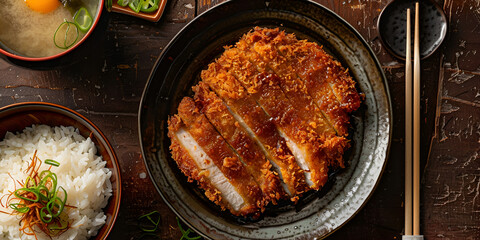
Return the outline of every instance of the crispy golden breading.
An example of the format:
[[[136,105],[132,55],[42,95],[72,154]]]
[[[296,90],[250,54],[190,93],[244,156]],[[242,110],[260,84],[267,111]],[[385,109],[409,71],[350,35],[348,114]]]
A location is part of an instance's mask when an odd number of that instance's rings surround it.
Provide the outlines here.
[[[362,100],[355,88],[355,83],[346,70],[317,44],[304,40],[297,40],[295,36],[278,30],[257,27],[240,38],[234,46],[226,47],[225,52],[201,72],[202,81],[193,87],[195,98],[185,97],[178,107],[178,114],[169,118],[169,137],[172,142],[170,148],[174,159],[183,173],[192,181],[196,181],[211,201],[236,215],[258,217],[269,203],[276,204],[279,199],[286,197],[295,203],[304,192],[321,189],[327,183],[329,170],[344,166],[343,154],[350,146],[347,136],[350,125],[350,113],[358,109]],[[178,139],[187,131],[191,139]],[[216,167],[203,161],[211,161]]]
[[[271,202],[275,203],[286,194],[280,184],[280,180],[277,173],[272,170],[272,166],[262,151],[260,147],[244,128],[240,126],[240,124],[229,111],[227,107],[219,97],[214,92],[210,91],[205,83],[201,82],[194,87],[195,97],[195,103],[208,119],[212,125],[216,128],[225,140],[236,152],[240,156],[248,171],[255,179],[263,192],[266,203]]]
[[[222,199],[220,192],[213,186],[207,174],[203,173],[201,168],[197,165],[192,157],[187,150],[186,151],[175,134],[182,126],[183,124],[179,116],[176,115],[169,118],[168,123],[168,135],[171,141],[170,150],[171,150],[173,159],[175,159],[178,165],[180,170],[188,177],[188,181],[192,182],[196,181],[201,188],[205,190],[205,194],[209,200],[219,205],[223,209],[227,208],[232,209],[228,202]]]
[[[326,117],[336,129],[339,135],[344,136],[348,135],[348,129],[350,126],[348,113],[358,109],[361,103],[360,96],[355,88],[355,83],[346,70],[336,61],[321,48],[318,44],[304,40],[297,40],[293,34],[287,34],[277,29],[257,28],[250,34],[250,39],[257,41],[262,41],[271,43],[294,70],[299,77],[305,82],[307,91],[314,98],[318,105],[324,112]]]
[[[195,140],[198,144],[220,170],[224,176],[233,186],[237,192],[243,199],[245,203],[239,211],[239,215],[250,215],[254,216],[259,214],[263,210],[265,201],[264,202],[262,192],[258,185],[247,171],[236,154],[229,147],[203,114],[200,113],[192,98],[185,97],[178,106],[178,115],[185,125],[184,128]]]
[[[286,60],[276,49],[267,36],[258,31],[254,31],[247,34],[237,43],[238,51],[251,51],[249,60],[254,63],[261,63],[255,65],[259,72],[263,72],[274,73],[280,77],[280,86],[289,100],[295,104],[301,117],[309,123],[316,132],[325,137],[333,137],[336,133],[333,127],[325,118],[321,110],[314,102],[309,94],[305,84],[297,75],[291,63]]]
[[[321,139],[322,144],[321,151],[328,155],[328,160],[331,160],[332,164],[344,167],[343,158],[344,149],[349,147],[349,141],[343,136],[336,136],[336,131],[324,116],[324,112],[314,101],[308,91],[305,83],[298,75],[293,67],[296,64],[288,60],[279,53],[269,39],[268,35],[272,36],[274,34],[266,34],[259,30],[265,30],[256,28],[255,31],[247,33],[237,44],[238,49],[236,53],[231,55],[223,54],[226,56],[240,56],[247,55],[250,62],[254,63],[259,72],[270,72],[279,75],[279,85],[293,106],[294,105],[298,116],[304,120],[309,127],[315,131]],[[348,129],[349,124],[348,118],[339,117],[344,129]]]
[[[217,63],[223,66],[216,71],[219,72],[225,72],[235,77],[247,90],[250,96],[255,99],[258,103],[273,120],[281,132],[289,139],[290,149],[298,149],[298,151],[292,151],[296,158],[297,162],[305,172],[309,187],[316,190],[323,186],[327,179],[328,175],[327,159],[324,153],[321,145],[323,141],[304,119],[300,118],[298,109],[293,106],[280,88],[280,79],[275,74],[262,72],[258,72],[255,67],[248,59],[257,58],[257,57],[246,58],[249,53],[254,54],[245,49],[242,51],[237,51],[233,54],[228,54],[235,49],[227,49],[225,54],[217,59]]]
[[[210,64],[207,70],[202,71],[201,75],[203,80],[230,108],[236,114],[241,118],[252,131],[264,147],[268,155],[267,157],[280,169],[279,174],[286,185],[288,193],[292,201],[296,201],[300,195],[308,189],[303,171],[296,162],[294,157],[285,140],[280,134],[275,124],[270,118],[234,77],[221,70],[222,66],[214,62]]]

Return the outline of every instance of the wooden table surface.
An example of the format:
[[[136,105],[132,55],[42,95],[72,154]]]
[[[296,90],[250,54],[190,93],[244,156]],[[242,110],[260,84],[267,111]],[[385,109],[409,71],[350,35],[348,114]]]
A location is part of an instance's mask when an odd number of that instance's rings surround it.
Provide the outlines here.
[[[60,104],[80,112],[100,127],[114,147],[121,167],[123,194],[120,213],[109,239],[138,239],[141,233],[137,225],[137,219],[140,215],[156,210],[162,214],[161,230],[157,233],[160,239],[179,239],[180,235],[174,214],[162,200],[152,184],[142,159],[138,136],[137,121],[137,112],[143,89],[155,61],[170,39],[197,15],[222,1],[208,0],[169,0],[164,14],[158,23],[154,23],[115,13],[105,13],[89,42],[94,42],[81,59],[69,65],[40,71],[21,67],[0,59],[0,106],[27,101],[41,101]],[[480,19],[480,2],[476,0],[437,1],[443,8],[449,20],[447,37],[443,45],[433,56],[422,62],[421,110],[422,114],[421,155],[421,230],[427,239],[480,239],[480,54]],[[378,57],[387,77],[393,108],[393,139],[386,169],[379,185],[365,207],[348,223],[332,235],[328,239],[401,239],[404,222],[403,208],[404,138],[404,62],[396,60],[385,51],[378,37],[376,22],[382,8],[390,1],[380,0],[317,0],[322,4],[340,15],[361,33]]]

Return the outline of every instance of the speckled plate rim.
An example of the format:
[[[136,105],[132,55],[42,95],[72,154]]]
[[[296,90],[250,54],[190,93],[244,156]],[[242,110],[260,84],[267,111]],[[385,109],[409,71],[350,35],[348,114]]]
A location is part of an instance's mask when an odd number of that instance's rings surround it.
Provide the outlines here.
[[[23,108],[34,108],[35,111],[51,111],[65,115],[71,118],[77,117],[88,127],[94,129],[105,143],[107,151],[110,154],[113,167],[112,171],[116,173],[115,187],[117,190],[116,196],[110,196],[113,198],[108,200],[113,206],[113,213],[110,217],[112,221],[106,222],[104,226],[98,230],[98,234],[90,239],[105,239],[109,235],[113,228],[117,219],[120,210],[122,190],[121,183],[121,179],[120,166],[118,162],[118,159],[113,148],[108,140],[101,130],[92,122],[84,116],[77,112],[69,108],[57,104],[45,102],[22,102],[20,103],[15,103],[1,107],[0,108],[0,116],[9,111],[15,111],[24,112]],[[106,227],[106,229],[102,228]]]
[[[392,115],[392,109],[388,87],[385,75],[378,60],[370,47],[358,32],[354,28],[335,13],[319,4],[309,1],[304,1],[315,5],[334,17],[339,22],[343,24],[363,45],[377,69],[381,79],[379,83],[386,98],[385,109],[386,107],[386,130],[387,128],[385,143],[386,147],[382,153],[384,157],[381,168],[379,172],[374,185],[370,191],[367,197],[363,200],[361,205],[343,222],[326,233],[320,236],[320,238],[325,238],[337,230],[344,225],[360,211],[372,195],[380,180],[384,170],[389,152],[392,135],[391,123]],[[143,107],[145,103],[145,98],[158,65],[162,58],[166,58],[165,53],[167,53],[175,42],[190,25],[207,14],[224,5],[230,2],[225,2],[216,6],[208,11],[201,14],[184,27],[171,41],[165,48],[157,60],[143,92],[142,98],[138,114],[139,139],[141,144],[142,153],[144,157],[144,161],[147,166],[147,170],[155,186],[163,199],[167,204],[177,215],[181,219],[190,227],[197,230],[202,236],[209,238],[204,232],[198,231],[188,218],[186,218],[179,213],[172,205],[164,194],[162,189],[157,185],[148,164],[146,157],[146,150],[143,145],[142,124]]]

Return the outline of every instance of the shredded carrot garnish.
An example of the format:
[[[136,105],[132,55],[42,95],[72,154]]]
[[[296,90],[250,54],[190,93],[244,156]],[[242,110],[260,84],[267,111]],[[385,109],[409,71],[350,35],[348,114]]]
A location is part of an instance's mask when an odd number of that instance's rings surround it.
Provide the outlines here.
[[[36,230],[37,228],[51,237],[57,236],[68,230],[71,224],[68,220],[68,215],[63,211],[65,207],[70,208],[76,208],[66,204],[67,198],[67,191],[62,187],[57,187],[57,175],[51,171],[52,166],[58,167],[59,163],[53,160],[44,162],[51,166],[46,170],[39,172],[42,162],[37,155],[37,151],[35,151],[32,160],[25,171],[27,178],[23,181],[16,180],[9,174],[15,185],[15,191],[11,191],[7,194],[0,197],[0,205],[5,208],[9,207],[14,210],[11,212],[0,211],[0,213],[12,215],[21,215],[19,231],[23,234],[33,236],[37,239]],[[17,184],[22,187],[17,188]]]

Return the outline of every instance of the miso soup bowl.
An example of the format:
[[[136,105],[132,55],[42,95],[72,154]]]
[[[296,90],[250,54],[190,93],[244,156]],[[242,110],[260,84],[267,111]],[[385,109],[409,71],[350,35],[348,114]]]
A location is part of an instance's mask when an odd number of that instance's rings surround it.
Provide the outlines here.
[[[60,53],[54,55],[43,57],[34,57],[26,56],[11,50],[4,48],[0,43],[0,57],[2,57],[6,60],[14,63],[15,64],[23,66],[28,67],[38,68],[35,64],[31,66],[27,63],[36,62],[47,62],[50,60],[55,60],[70,53],[74,51],[86,41],[93,32],[99,22],[102,12],[104,8],[105,0],[98,0],[98,9],[96,14],[90,13],[93,20],[92,26],[90,28],[81,39],[77,40],[77,42],[66,50]],[[49,65],[53,66],[58,65],[60,61],[56,61]],[[41,68],[45,67],[40,67]]]

